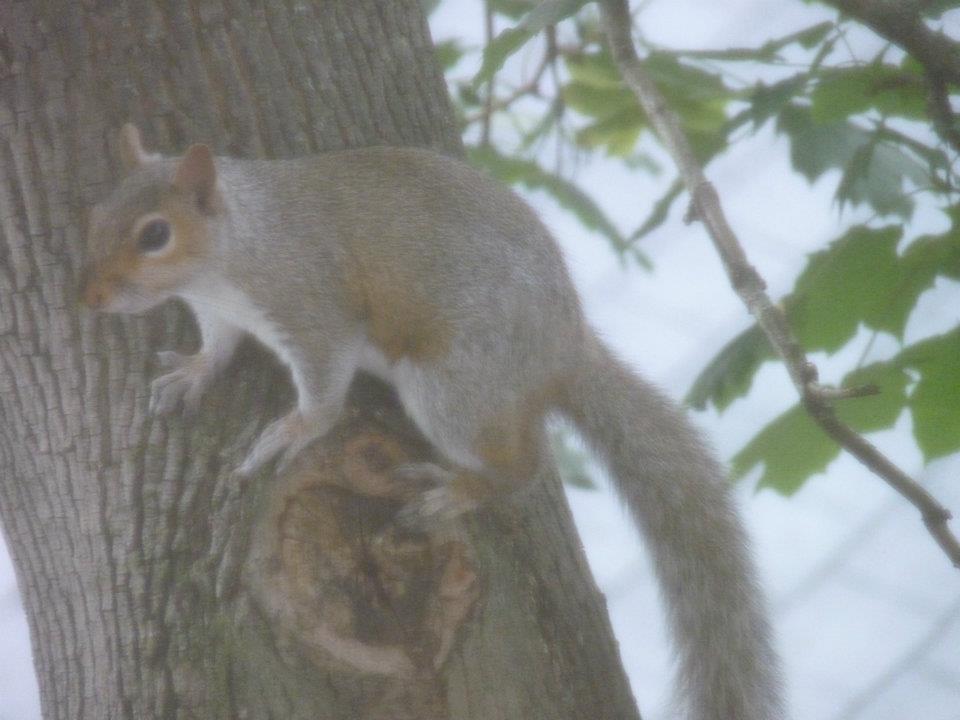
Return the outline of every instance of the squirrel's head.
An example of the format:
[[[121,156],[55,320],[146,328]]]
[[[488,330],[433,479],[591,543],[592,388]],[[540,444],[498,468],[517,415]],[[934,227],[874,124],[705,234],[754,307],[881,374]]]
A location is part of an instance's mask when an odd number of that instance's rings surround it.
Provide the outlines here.
[[[223,211],[214,158],[208,145],[193,145],[179,159],[168,159],[144,151],[137,127],[127,123],[120,133],[120,153],[126,172],[124,179],[109,197],[91,209],[87,241],[88,267],[81,291],[81,301],[92,309],[109,312],[134,313],[147,310],[176,294],[194,278],[210,254],[214,221]]]

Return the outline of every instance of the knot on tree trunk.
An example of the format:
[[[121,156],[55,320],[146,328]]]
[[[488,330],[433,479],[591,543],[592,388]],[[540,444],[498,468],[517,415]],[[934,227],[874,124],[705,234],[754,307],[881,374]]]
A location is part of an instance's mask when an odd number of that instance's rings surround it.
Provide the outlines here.
[[[411,718],[445,718],[441,670],[479,595],[475,564],[466,543],[451,530],[414,530],[401,525],[397,514],[410,498],[410,491],[390,477],[395,465],[421,459],[418,446],[363,418],[305,452],[270,491],[269,506],[260,521],[244,577],[254,600],[269,616],[279,643],[325,672],[344,677],[345,682],[365,682],[370,705],[361,713],[364,718],[380,718],[379,707],[397,720],[399,707],[409,708]]]

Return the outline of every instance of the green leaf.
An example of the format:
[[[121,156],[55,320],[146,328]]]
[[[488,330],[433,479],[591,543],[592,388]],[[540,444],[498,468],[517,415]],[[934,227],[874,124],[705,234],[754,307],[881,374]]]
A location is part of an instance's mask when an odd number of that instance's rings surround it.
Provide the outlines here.
[[[939,275],[960,281],[960,204],[946,208],[946,214],[951,218],[951,228],[942,235],[932,236],[924,236],[916,240],[915,244],[932,243],[936,249],[930,252],[935,256],[927,261],[934,263]],[[907,255],[912,248],[912,244],[907,250]]]
[[[801,405],[797,404],[782,414],[764,428],[742,449],[732,458],[732,472],[738,479],[760,464],[764,466],[758,486],[772,488],[786,495],[792,494],[812,475],[823,472],[840,451],[840,446],[820,429]],[[869,432],[886,428],[894,423],[906,405],[906,393],[909,377],[899,363],[892,361],[863,367],[847,375],[843,383],[844,388],[870,384],[877,385],[881,392],[875,395],[838,401],[836,406],[839,418],[859,432]]]
[[[822,71],[818,82],[811,95],[811,117],[815,122],[822,123],[844,119],[851,115],[874,109],[885,115],[894,115],[914,119],[924,119],[926,115],[926,85],[921,74],[893,66],[876,63],[864,66],[842,69],[831,69]]]
[[[589,0],[545,0],[528,13],[515,27],[502,32],[488,44],[484,50],[481,68],[473,80],[475,87],[490,80],[503,65],[507,58],[518,50],[521,46],[546,27],[553,25],[574,14]]]
[[[562,87],[562,96],[567,106],[585,116],[602,119],[625,110],[632,110],[640,118],[639,106],[633,94],[619,87],[610,87],[593,84],[578,80],[573,80]]]
[[[918,343],[904,350],[895,360],[919,373],[919,378],[909,400],[909,406],[912,414],[914,435],[926,461],[932,460],[960,450],[960,328]]]
[[[456,88],[458,99],[467,107],[474,107],[478,106],[483,102],[473,85],[469,83],[462,82],[457,84]]]
[[[578,144],[584,147],[594,149],[600,147],[605,147],[608,155],[626,157],[632,152],[643,126],[641,115],[636,108],[627,108],[608,116],[577,131],[575,138]]]
[[[836,27],[835,23],[831,21],[826,21],[800,31],[795,34],[795,41],[805,48],[809,49],[821,43],[831,30]]]
[[[868,142],[856,150],[844,170],[835,196],[841,206],[846,203],[869,203],[881,215],[897,214],[904,218],[911,216],[914,205],[913,200],[905,194],[903,188],[904,180],[908,179],[916,186],[922,186],[927,178],[926,170],[910,157],[893,146],[880,142],[873,136]]]
[[[779,59],[779,51],[792,44],[797,43],[808,49],[820,43],[835,26],[833,22],[825,21],[777,39],[770,40],[757,48],[733,48],[717,50],[706,50],[678,51],[679,55],[694,59],[704,59],[724,61],[756,61],[769,62]]]
[[[521,139],[518,149],[521,153],[529,149],[535,142],[543,137],[557,124],[563,113],[564,105],[562,98],[558,95],[550,105],[549,109],[545,112],[537,123],[531,128],[523,133]]]
[[[901,148],[882,141],[880,131],[868,132],[849,122],[814,123],[809,108],[794,105],[785,106],[778,117],[777,130],[791,138],[791,160],[794,167],[812,182],[829,169],[838,168],[845,171],[836,197],[839,202],[868,203],[880,214],[898,214],[906,218],[911,214],[914,203],[902,190],[906,180],[920,187],[928,183],[927,167]]]
[[[897,226],[877,229],[857,225],[825,249],[812,255],[807,266],[798,278],[793,291],[785,303],[790,324],[804,349],[834,352],[852,338],[861,322],[873,321],[875,329],[896,329],[882,326],[882,315],[877,308],[885,306],[889,293],[899,278],[900,270],[896,249],[903,230]]]
[[[756,129],[772,117],[776,116],[797,94],[803,91],[809,79],[807,73],[802,73],[769,85],[758,83],[751,92],[748,98],[750,106],[746,112],[747,116],[752,120]]]
[[[879,362],[854,370],[846,375],[840,385],[845,388],[849,388],[872,385],[880,389],[878,394],[840,400],[835,405],[839,419],[861,433],[876,431],[891,427],[905,408],[907,401],[906,391],[910,378],[901,365],[896,362]]]
[[[837,197],[840,202],[868,203],[880,214],[895,214],[907,219],[912,213],[914,201],[904,193],[904,182],[908,180],[915,187],[924,187],[928,181],[927,168],[897,147],[888,143],[872,141],[858,151],[844,175],[844,181],[849,178],[852,182],[843,182],[842,192],[838,190]]]
[[[848,123],[817,124],[813,122],[808,108],[792,104],[784,107],[778,116],[777,131],[788,136],[791,141],[791,160],[792,166],[812,182],[829,169],[845,167],[855,152],[869,140],[868,133]]]
[[[572,80],[564,87],[564,97],[571,108],[598,121],[582,131],[576,138],[586,147],[606,146],[610,154],[625,155],[630,152],[640,132],[649,123],[633,95],[623,84],[618,71],[606,50],[591,53],[583,53],[565,58]],[[664,95],[671,108],[678,113],[698,159],[705,162],[724,146],[727,120],[725,106],[735,96],[718,75],[680,62],[675,55],[660,52],[651,54],[644,62],[646,68]]]
[[[771,487],[786,496],[795,492],[807,478],[816,473],[823,472],[831,461],[839,455],[840,447],[819,429],[801,406],[795,405],[768,425],[732,458],[731,467],[734,477],[741,478],[758,464],[764,465],[758,487]]]
[[[903,230],[896,226],[879,229],[856,226],[824,250],[812,255],[809,264],[798,279],[793,293],[784,300],[791,326],[805,348],[833,351],[849,341],[861,323],[872,330],[887,332],[902,340],[907,321],[921,294],[940,276],[960,279],[960,206],[949,211],[954,225],[945,233],[916,238],[898,256],[897,247]],[[758,326],[753,326],[730,342],[699,375],[685,401],[699,410],[711,402],[721,413],[734,400],[748,393],[757,368],[766,360],[775,358]],[[864,433],[892,425],[906,403],[905,389],[908,378],[904,371],[916,356],[908,349],[896,360],[857,369],[844,378],[842,386],[874,384],[881,388],[881,396],[845,400],[837,405],[839,417]],[[960,354],[948,359],[956,365],[960,384]],[[929,436],[929,425],[921,425],[921,430]]]
[[[920,237],[909,245],[902,255],[898,255],[897,247],[902,237],[902,229],[899,225],[876,229],[856,225],[825,249],[812,255],[807,266],[796,281],[794,289],[785,302],[791,323],[805,349],[833,352],[847,342],[855,333],[858,324],[902,338],[907,320],[921,293],[931,286],[936,275],[960,272],[960,233],[955,228],[941,235]]]
[[[572,79],[562,89],[562,95],[567,106],[582,115],[594,119],[592,123],[578,130],[574,137],[579,146],[593,150],[604,147],[609,155],[627,157],[632,152],[641,131],[646,123],[646,119],[634,95],[625,88],[615,67],[605,51],[568,57],[566,63]]]
[[[699,101],[726,99],[731,98],[731,91],[727,88],[720,75],[680,62],[675,55],[663,52],[656,52],[650,54],[644,61],[644,67],[663,92],[677,99],[682,99],[688,104]]]
[[[618,70],[609,53],[605,49],[598,52],[571,54],[565,56],[565,65],[573,81],[596,87],[618,90],[627,93]]]
[[[471,162],[486,169],[499,179],[510,184],[518,184],[531,189],[541,189],[551,194],[560,205],[574,214],[584,226],[599,233],[608,239],[616,251],[621,253],[628,248],[626,240],[592,198],[572,182],[547,171],[534,161],[530,160],[502,155],[491,147],[471,148],[468,155]]]
[[[899,259],[896,278],[891,280],[891,284],[868,312],[864,320],[868,327],[889,332],[901,340],[908,319],[922,293],[932,286],[936,277],[942,276],[960,279],[960,231],[955,227],[947,232],[939,235],[927,235],[916,239],[904,250]]]
[[[680,195],[684,188],[682,181],[678,179],[673,182],[668,190],[660,199],[655,202],[651,211],[647,218],[626,240],[630,243],[635,243],[661,225],[665,220],[676,198]]]
[[[685,398],[686,403],[697,409],[704,409],[709,401],[720,413],[727,408],[733,400],[743,396],[749,391],[756,371],[763,362],[775,358],[774,353],[764,333],[757,325],[753,325],[728,343],[699,375]]]
[[[456,39],[450,39],[435,44],[434,51],[438,61],[441,67],[445,72],[451,69],[458,63],[465,53],[464,49]]]

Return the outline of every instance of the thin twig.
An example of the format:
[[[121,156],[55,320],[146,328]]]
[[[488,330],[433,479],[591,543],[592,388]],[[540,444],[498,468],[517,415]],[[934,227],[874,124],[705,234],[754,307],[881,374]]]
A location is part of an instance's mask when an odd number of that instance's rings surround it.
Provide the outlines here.
[[[823,0],[829,4],[866,25],[879,35],[898,46],[924,66],[926,82],[929,90],[929,110],[937,134],[956,151],[960,153],[960,131],[957,127],[956,118],[948,101],[948,85],[960,86],[960,44],[949,37],[928,27],[922,17],[922,4],[916,0]]]
[[[881,390],[880,387],[874,384],[867,384],[858,386],[841,388],[830,386],[824,386],[817,383],[810,383],[807,388],[811,394],[815,395],[825,402],[870,396],[880,394]]]
[[[552,60],[552,51],[548,48],[539,65],[530,79],[514,89],[508,96],[494,100],[492,90],[485,99],[484,106],[480,112],[468,117],[463,121],[463,125],[469,125],[481,120],[485,121],[483,127],[488,128],[492,114],[506,110],[518,100],[525,96],[538,94],[542,78]]]
[[[960,46],[949,37],[928,27],[923,20],[920,5],[916,0],[823,0],[828,4],[866,25],[879,35],[900,47],[920,62],[927,70],[940,76],[950,83],[960,85]]]
[[[656,132],[677,165],[682,179],[691,196],[692,216],[703,222],[721,258],[734,289],[754,316],[773,346],[781,356],[810,416],[831,437],[918,508],[929,531],[955,566],[960,568],[960,543],[947,526],[951,514],[923,488],[886,458],[870,443],[838,419],[829,396],[817,382],[817,369],[808,359],[789,328],[784,312],[769,299],[763,279],[749,263],[741,245],[727,222],[714,187],[706,178],[692,151],[678,118],[669,107],[637,56],[631,36],[631,24],[627,0],[601,0],[602,17],[611,51],[625,82],[635,94]]]

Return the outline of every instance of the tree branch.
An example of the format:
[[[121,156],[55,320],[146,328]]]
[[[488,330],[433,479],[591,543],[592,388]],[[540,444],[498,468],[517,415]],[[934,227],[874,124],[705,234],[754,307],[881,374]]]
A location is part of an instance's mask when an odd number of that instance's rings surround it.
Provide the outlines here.
[[[960,45],[949,37],[928,27],[922,19],[922,4],[916,0],[821,0],[849,16],[860,21],[882,37],[898,46],[924,66],[929,93],[928,107],[937,134],[956,151],[960,153],[960,133],[948,97],[950,84],[960,87]]]
[[[783,310],[769,299],[763,279],[749,263],[743,249],[724,215],[716,190],[706,178],[694,155],[677,116],[669,107],[637,56],[631,36],[631,21],[627,0],[601,0],[601,15],[612,54],[626,83],[635,94],[658,135],[677,165],[681,177],[692,199],[689,218],[703,222],[721,258],[732,285],[782,358],[810,416],[828,435],[895,489],[919,510],[930,533],[955,566],[960,568],[960,543],[947,526],[951,514],[917,483],[881,454],[872,444],[839,420],[832,405],[832,393],[824,391],[817,381],[817,369],[808,359],[789,328]]]
[[[921,18],[921,4],[915,0],[821,0],[866,25],[879,35],[900,47],[920,62],[926,69],[953,84],[960,86],[960,45],[947,36],[928,27]]]
[[[509,95],[496,100],[493,95],[493,84],[489,86],[483,109],[477,113],[464,119],[462,124],[466,126],[482,120],[486,142],[480,144],[488,144],[490,123],[493,114],[509,109],[517,100],[530,95],[539,95],[540,84],[544,74],[556,56],[556,47],[549,39],[552,35],[551,28],[547,28],[548,46],[537,68],[530,79],[514,89]]]
[[[955,152],[960,153],[960,128],[957,123],[956,116],[952,109],[949,98],[949,86],[942,76],[928,71],[926,79],[928,90],[928,111],[932,118],[935,131]]]

